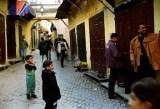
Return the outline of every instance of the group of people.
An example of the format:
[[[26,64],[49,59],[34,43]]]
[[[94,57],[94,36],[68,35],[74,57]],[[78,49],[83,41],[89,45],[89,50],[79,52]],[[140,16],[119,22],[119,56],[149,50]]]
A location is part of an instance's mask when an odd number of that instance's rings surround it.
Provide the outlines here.
[[[50,60],[51,60],[51,50],[53,46],[52,42],[49,35],[48,35],[44,38],[45,37],[41,37],[41,40],[39,44],[38,48],[40,52],[40,54],[42,57],[42,63],[44,61],[44,57],[45,55],[47,59]]]
[[[48,60],[51,60],[51,52],[53,47],[57,55],[57,59],[58,61],[60,57],[61,67],[64,67],[64,60],[67,55],[67,52],[69,48],[69,46],[67,42],[63,37],[63,34],[59,34],[58,37],[59,38],[57,38],[53,41],[52,42],[50,35],[49,37],[48,35],[46,40],[44,40],[44,37],[42,37],[40,43],[39,42],[39,47],[38,47],[40,51],[40,55],[42,56],[42,63],[44,59],[44,56],[46,56]]]
[[[131,97],[128,104],[129,104],[130,109],[160,109],[160,93],[159,95],[160,89],[160,73],[160,34],[156,34],[150,33],[147,32],[147,29],[145,24],[140,24],[138,27],[138,34],[131,40],[130,45],[130,61],[133,68],[133,71],[137,76],[136,82],[134,82],[131,88]],[[57,107],[57,102],[61,97],[60,90],[58,86],[53,68],[54,68],[53,63],[48,57],[47,59],[43,64],[44,69],[42,72],[42,84],[43,98],[46,103],[45,109],[56,109]],[[111,38],[111,40],[107,43],[106,48],[106,50],[107,64],[110,69],[109,86],[108,94],[110,99],[111,99],[115,98],[114,87],[116,83],[119,74],[123,65],[121,58],[123,54],[118,48],[118,41],[119,35],[115,33],[112,33]],[[26,60],[25,69],[26,67],[26,72],[27,94],[27,98],[29,99],[34,98],[38,98],[37,97],[34,91],[35,89],[35,73],[36,67],[33,61],[33,59],[32,55],[27,55],[25,59]],[[60,35],[56,40],[55,38],[54,44],[55,50],[57,54],[57,58],[58,60],[61,56],[61,65],[63,68],[63,62],[65,55],[66,47],[69,48],[69,47],[65,39]],[[46,42],[42,39],[41,43],[42,43],[44,46]],[[42,49],[39,44],[39,48],[42,56]],[[58,48],[60,47],[61,49]],[[43,56],[42,59],[43,61]]]
[[[160,89],[160,82],[159,84],[160,78],[160,34],[148,33],[147,28],[145,24],[141,24],[138,26],[137,35],[131,40],[130,45],[130,52],[129,50],[130,56],[130,64],[134,74],[131,74],[131,73],[132,72],[127,72],[125,73],[130,73],[127,75],[135,75],[135,80],[133,81],[133,85],[131,88],[131,98],[129,102],[129,105],[131,109],[160,109],[160,103],[159,105],[160,99],[160,93],[159,95]],[[114,88],[117,80],[117,76],[122,75],[122,70],[124,66],[122,58],[124,54],[121,52],[118,46],[118,42],[119,36],[116,32],[111,34],[111,38],[109,41],[106,45],[106,55],[107,59],[106,60],[107,65],[110,69],[109,83],[109,87],[108,94],[110,99],[112,99],[116,97],[114,92]]]
[[[61,65],[63,68],[64,64],[64,60],[66,53],[65,53],[69,48],[67,41],[63,38],[63,35],[59,35],[58,38],[55,39],[54,44],[53,43],[49,35],[46,35],[46,37],[42,37],[40,42],[38,48],[42,57],[43,68],[41,78],[42,76],[42,92],[43,100],[46,102],[45,109],[56,109],[57,107],[57,102],[61,97],[61,95],[59,87],[57,83],[56,77],[55,75],[53,62],[51,59],[51,52],[54,46],[54,49],[57,55],[57,57],[58,61],[60,57],[61,61]],[[23,56],[23,57],[25,61],[26,77],[26,83],[27,91],[26,95],[28,100],[30,100],[34,98],[37,98],[37,96],[35,93],[35,89],[36,85],[35,76],[36,66],[33,60],[33,56],[31,55]],[[45,60],[44,61],[44,57],[45,55],[47,59]]]

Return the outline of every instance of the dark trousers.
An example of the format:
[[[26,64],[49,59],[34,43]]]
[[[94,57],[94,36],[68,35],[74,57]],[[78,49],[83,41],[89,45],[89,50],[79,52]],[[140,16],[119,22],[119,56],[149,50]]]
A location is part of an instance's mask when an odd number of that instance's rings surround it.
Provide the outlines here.
[[[49,101],[44,101],[46,102],[45,109],[57,109],[57,104],[53,105],[53,102]]]
[[[125,86],[125,93],[128,94],[130,93],[132,84],[136,81],[137,81],[137,73],[135,73],[132,66],[125,66],[123,69],[123,74]]]
[[[51,50],[47,50],[49,51],[46,53],[47,60],[51,60]]]
[[[44,57],[46,55],[41,55],[42,59],[42,63],[43,63]]]
[[[64,63],[65,55],[65,50],[62,50],[60,54],[61,60],[61,67],[64,67]]]
[[[57,58],[58,61],[60,57],[60,53],[56,52]]]
[[[155,76],[155,72],[152,67],[153,66],[148,66],[146,67],[139,67],[138,70],[139,75],[139,79],[144,79],[142,78],[150,77],[154,78]]]
[[[120,69],[111,68],[110,70],[109,83],[109,88],[108,93],[109,97],[113,97],[114,95],[114,88],[116,83],[117,77],[120,72]]]

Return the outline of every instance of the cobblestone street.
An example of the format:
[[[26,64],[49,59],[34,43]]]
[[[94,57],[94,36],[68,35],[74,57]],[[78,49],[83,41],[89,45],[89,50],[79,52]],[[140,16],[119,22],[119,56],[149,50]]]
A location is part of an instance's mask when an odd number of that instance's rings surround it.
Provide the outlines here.
[[[56,57],[53,57],[53,58],[55,69],[57,80],[61,91],[62,97],[59,101],[58,104],[58,109],[127,109],[127,106],[125,102],[120,99],[111,100],[109,99],[108,98],[107,90],[99,85],[98,83],[91,79],[78,72],[74,72],[75,69],[68,63],[66,61],[64,68],[60,68],[60,64],[56,59]],[[41,79],[41,73],[42,67],[41,60],[38,54],[38,52],[34,52],[34,59],[36,62],[37,69],[36,74],[36,94],[38,95],[38,99],[28,100],[26,98],[26,89],[25,74],[24,63],[19,63],[12,66],[7,69],[0,72],[0,109],[44,109],[44,105],[45,105],[44,101],[42,100]]]

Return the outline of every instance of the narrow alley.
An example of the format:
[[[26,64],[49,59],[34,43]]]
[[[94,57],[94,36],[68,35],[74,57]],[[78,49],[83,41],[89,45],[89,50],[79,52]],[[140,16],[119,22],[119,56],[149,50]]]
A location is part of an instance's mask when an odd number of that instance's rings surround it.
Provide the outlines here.
[[[64,68],[60,68],[60,64],[55,57],[53,52],[52,57],[53,55],[52,59],[54,63],[57,80],[61,91],[62,96],[58,104],[58,109],[126,109],[126,103],[120,99],[116,99],[112,100],[108,99],[108,97],[107,90],[99,85],[98,83],[91,79],[83,75],[83,73],[75,72],[73,68],[66,60]],[[34,62],[35,60],[37,68],[36,75],[36,94],[38,95],[38,99],[27,100],[26,95],[25,71],[24,67],[24,63],[21,62],[12,66],[7,69],[0,72],[0,109],[43,109],[45,104],[43,100],[42,101],[41,74],[42,66],[40,57],[38,52],[37,49],[34,53],[33,51],[34,58]]]

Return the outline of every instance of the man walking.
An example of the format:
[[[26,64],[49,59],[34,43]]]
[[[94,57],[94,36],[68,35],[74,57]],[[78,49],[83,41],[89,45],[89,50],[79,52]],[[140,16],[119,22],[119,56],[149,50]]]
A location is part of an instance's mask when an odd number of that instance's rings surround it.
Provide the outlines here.
[[[61,63],[61,67],[64,67],[64,60],[66,53],[69,48],[69,46],[67,42],[63,37],[63,34],[62,34],[58,36],[59,37],[55,39],[55,43],[54,43],[56,54],[57,52],[57,57],[58,61],[60,57]]]

